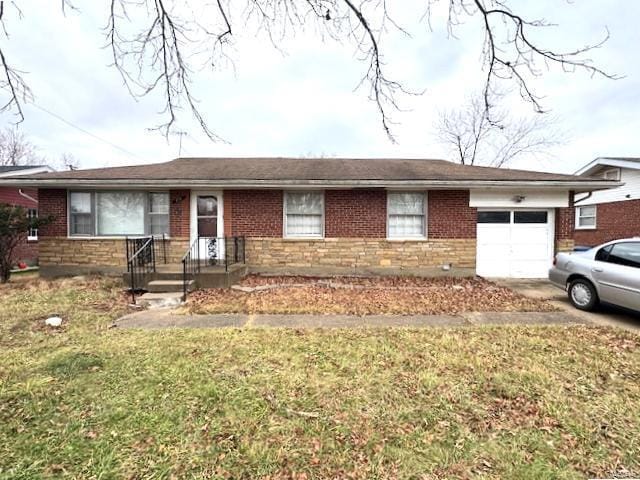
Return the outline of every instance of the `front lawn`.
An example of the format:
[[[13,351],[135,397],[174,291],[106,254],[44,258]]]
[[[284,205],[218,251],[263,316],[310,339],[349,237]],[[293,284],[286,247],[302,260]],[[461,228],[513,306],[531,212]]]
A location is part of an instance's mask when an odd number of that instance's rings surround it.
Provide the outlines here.
[[[237,329],[135,331],[108,328],[114,318],[128,310],[127,301],[116,282],[96,280],[64,281],[0,286],[0,478],[162,478],[297,479],[332,478],[372,479],[501,478],[567,478],[640,476],[640,336],[620,330],[583,327],[467,327],[459,329],[355,329],[351,330]],[[42,320],[51,313],[60,313],[66,322],[60,331],[42,327]]]
[[[243,287],[256,288],[253,292],[223,289],[200,290],[190,295],[187,305],[183,308],[184,312],[200,314],[234,313],[277,314],[338,314],[361,315],[392,314],[398,315],[421,314],[454,314],[477,311],[486,312],[512,312],[555,311],[555,307],[543,300],[528,298],[509,289],[478,278],[355,277],[340,277],[322,278],[249,275],[238,284]]]

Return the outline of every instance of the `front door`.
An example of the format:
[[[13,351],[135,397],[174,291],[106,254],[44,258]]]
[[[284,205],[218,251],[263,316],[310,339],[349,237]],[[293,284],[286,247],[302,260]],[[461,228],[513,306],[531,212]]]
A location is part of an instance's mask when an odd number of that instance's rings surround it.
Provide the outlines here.
[[[222,212],[221,208],[222,196],[218,193],[198,192],[193,195],[192,200],[192,242],[197,240],[199,258],[204,261],[211,264],[216,263],[224,259],[224,239],[222,238]]]

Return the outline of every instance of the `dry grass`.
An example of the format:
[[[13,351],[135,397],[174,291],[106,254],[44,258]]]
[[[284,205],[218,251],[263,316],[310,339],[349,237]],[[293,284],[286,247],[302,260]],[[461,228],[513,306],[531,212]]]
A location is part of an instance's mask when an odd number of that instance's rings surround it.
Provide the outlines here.
[[[555,307],[543,300],[529,298],[482,279],[468,278],[461,279],[447,278],[383,277],[370,278],[356,277],[311,278],[305,277],[264,277],[253,275],[244,279],[239,285],[251,287],[270,285],[278,285],[282,287],[247,293],[233,290],[219,289],[200,290],[191,295],[183,311],[190,313],[332,314],[370,315],[377,314],[407,315],[412,314],[454,314],[473,311],[492,312],[555,311]]]
[[[0,325],[2,357],[0,364],[0,479],[177,478],[252,479],[432,479],[455,478],[572,479],[640,476],[640,336],[625,331],[580,326],[345,330],[235,329],[145,331],[108,329],[111,320],[128,309],[118,283],[93,279],[86,282],[62,281],[0,287]],[[58,331],[33,327],[51,312],[61,312],[66,326]]]

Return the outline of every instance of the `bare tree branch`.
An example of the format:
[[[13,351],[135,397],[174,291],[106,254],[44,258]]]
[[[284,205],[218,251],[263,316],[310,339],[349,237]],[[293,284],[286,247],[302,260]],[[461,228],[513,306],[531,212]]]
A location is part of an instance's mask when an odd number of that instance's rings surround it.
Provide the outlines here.
[[[34,165],[41,162],[41,158],[37,156],[35,146],[15,127],[11,128],[7,128],[0,130],[0,166]]]
[[[470,98],[463,108],[441,113],[435,127],[436,135],[441,142],[448,146],[456,161],[464,165],[480,165],[498,167],[503,167],[524,154],[543,155],[547,154],[550,148],[559,144],[561,136],[553,119],[546,114],[537,113],[530,117],[518,118],[510,116],[503,110],[493,107],[492,117],[494,121],[488,121],[484,92]],[[490,104],[494,105],[498,102],[490,97]]]
[[[31,91],[23,77],[23,73],[10,65],[2,48],[0,48],[0,64],[2,68],[2,78],[0,78],[0,89],[7,91],[9,94],[9,99],[4,104],[0,104],[0,112],[10,111],[13,110],[18,118],[16,125],[24,121],[24,114],[22,104],[32,97]],[[5,0],[0,0],[0,23],[7,40],[9,35],[5,26]],[[11,4],[17,10],[19,17],[23,13],[13,1]]]
[[[486,72],[483,94],[487,119],[493,123],[491,101],[496,99],[496,94],[500,89],[499,84],[505,81],[515,82],[522,98],[533,105],[535,111],[541,113],[546,111],[541,102],[542,97],[535,92],[531,84],[531,79],[542,74],[538,64],[542,63],[548,68],[555,65],[567,72],[582,70],[593,76],[600,76],[610,79],[619,79],[617,75],[611,74],[596,66],[585,54],[604,45],[610,36],[607,29],[602,40],[584,47],[564,52],[546,48],[531,39],[534,30],[556,26],[542,19],[530,20],[513,12],[507,5],[507,0],[449,0],[448,30],[452,35],[455,28],[463,23],[462,17],[466,16],[471,17],[479,15],[484,29],[483,61]],[[430,5],[439,0],[429,0]]]
[[[110,8],[105,34],[113,62],[130,94],[137,98],[149,95],[162,95],[164,121],[156,127],[167,137],[185,109],[212,141],[224,141],[211,130],[193,93],[197,64],[217,66],[221,60],[233,60],[227,51],[235,34],[256,26],[259,32],[265,32],[274,48],[281,50],[283,39],[303,29],[314,29],[321,38],[354,45],[365,68],[356,89],[365,84],[369,86],[369,97],[378,110],[383,130],[391,141],[396,141],[393,132],[394,114],[400,111],[399,97],[415,94],[407,90],[401,82],[391,79],[385,63],[384,46],[390,28],[409,36],[403,27],[394,21],[387,8],[387,0],[220,0],[199,4],[197,11],[190,11],[189,3],[172,0],[108,0]],[[593,64],[586,54],[604,45],[609,33],[601,41],[578,49],[563,51],[543,46],[533,32],[553,25],[543,20],[531,20],[513,11],[507,4],[515,4],[515,0],[441,0],[447,7],[447,29],[451,38],[468,18],[480,19],[484,33],[483,45],[484,91],[484,110],[488,124],[499,124],[499,118],[494,115],[495,94],[505,82],[515,84],[524,100],[531,103],[536,111],[544,112],[541,97],[533,88],[532,79],[542,74],[541,66],[559,66],[566,71],[584,70],[591,75],[614,79],[618,78]],[[31,95],[22,73],[14,68],[0,48],[0,87],[9,97],[0,111],[14,111],[21,122],[24,118],[22,105]],[[5,1],[22,15],[14,0],[0,0],[0,25],[5,26]],[[423,18],[431,26],[431,8],[440,0],[427,0],[427,10]],[[60,0],[63,14],[68,10],[79,11],[71,0]],[[473,147],[461,141],[458,149],[463,153]]]

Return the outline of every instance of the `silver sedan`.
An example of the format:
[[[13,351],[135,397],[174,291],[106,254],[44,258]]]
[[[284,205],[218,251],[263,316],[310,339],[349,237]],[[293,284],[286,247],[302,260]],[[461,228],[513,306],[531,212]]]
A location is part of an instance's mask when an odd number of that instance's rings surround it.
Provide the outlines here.
[[[553,266],[549,272],[549,278],[552,283],[566,291],[571,302],[576,308],[587,311],[592,310],[601,302],[610,304],[633,310],[640,311],[640,238],[632,238],[612,241],[593,248],[584,252],[560,253],[555,257]]]

